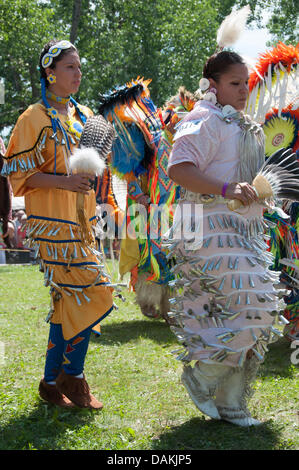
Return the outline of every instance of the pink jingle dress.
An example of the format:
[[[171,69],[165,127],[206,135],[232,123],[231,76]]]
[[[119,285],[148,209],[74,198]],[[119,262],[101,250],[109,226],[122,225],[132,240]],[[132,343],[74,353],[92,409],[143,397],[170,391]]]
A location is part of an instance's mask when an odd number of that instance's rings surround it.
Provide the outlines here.
[[[166,242],[171,253],[175,253],[177,265],[173,268],[177,279],[171,283],[176,289],[176,296],[171,299],[172,309],[179,325],[172,329],[184,346],[177,357],[186,363],[199,360],[204,363],[236,367],[242,367],[248,351],[252,350],[258,360],[262,361],[269,342],[273,341],[280,333],[273,325],[277,312],[278,304],[277,291],[274,285],[278,281],[277,274],[268,269],[272,262],[272,256],[267,250],[267,244],[264,239],[265,223],[262,217],[263,207],[256,203],[237,212],[228,209],[226,200],[220,196],[209,196],[191,192],[182,188],[172,233],[174,238]],[[240,161],[239,143],[241,132],[238,122],[225,122],[220,109],[205,100],[196,104],[194,110],[186,116],[179,127],[169,162],[169,167],[184,162],[191,162],[205,175],[229,182],[238,181]],[[176,227],[180,226],[185,206],[194,211],[197,204],[202,206],[202,217],[200,221],[202,236],[197,242],[186,241],[175,236]]]

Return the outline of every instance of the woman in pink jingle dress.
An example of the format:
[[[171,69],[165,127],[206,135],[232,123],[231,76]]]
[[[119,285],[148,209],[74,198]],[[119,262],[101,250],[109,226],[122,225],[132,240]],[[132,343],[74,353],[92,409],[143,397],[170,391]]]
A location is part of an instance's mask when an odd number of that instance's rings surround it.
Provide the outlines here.
[[[223,419],[241,426],[258,425],[259,421],[251,417],[246,403],[251,391],[250,386],[268,345],[280,333],[272,326],[278,307],[277,291],[273,283],[278,282],[277,275],[268,269],[273,259],[264,240],[265,223],[262,218],[263,206],[257,199],[257,194],[250,184],[264,161],[264,141],[262,129],[242,113],[248,96],[248,70],[241,57],[235,53],[222,51],[211,56],[206,63],[200,84],[206,93],[178,126],[168,168],[169,177],[182,187],[174,225],[172,229],[173,239],[167,242],[170,251],[176,255],[176,280],[171,284],[178,289],[176,296],[171,300],[178,325],[173,329],[184,348],[178,358],[185,362],[182,381],[194,403],[202,412],[215,419]],[[202,219],[189,219],[189,227],[195,224],[195,231],[202,228],[202,237],[188,241],[175,235],[183,220],[186,228],[185,206],[195,215],[198,203],[202,208]],[[238,198],[243,204],[242,209],[235,213],[227,207],[227,201]]]

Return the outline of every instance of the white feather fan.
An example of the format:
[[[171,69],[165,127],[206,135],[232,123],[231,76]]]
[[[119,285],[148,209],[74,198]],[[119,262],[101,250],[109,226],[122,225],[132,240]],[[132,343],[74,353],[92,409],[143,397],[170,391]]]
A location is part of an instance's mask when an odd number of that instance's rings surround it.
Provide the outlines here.
[[[106,168],[106,165],[104,161],[99,155],[97,151],[93,148],[88,148],[82,147],[76,149],[71,156],[69,161],[70,165],[70,169],[75,173],[81,173],[88,174],[94,176],[101,176]]]

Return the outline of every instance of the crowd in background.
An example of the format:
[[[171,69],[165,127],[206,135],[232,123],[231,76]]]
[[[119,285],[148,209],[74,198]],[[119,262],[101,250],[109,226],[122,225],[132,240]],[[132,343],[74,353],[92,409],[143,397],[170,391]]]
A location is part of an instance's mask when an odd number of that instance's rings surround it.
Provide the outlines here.
[[[13,199],[11,186],[8,179],[4,176],[0,176],[0,264],[6,264],[6,256],[5,252],[8,250],[24,250],[28,249],[26,242],[26,226],[27,216],[24,209],[13,207],[12,200]],[[2,154],[3,156],[5,152],[5,147],[2,139],[0,137],[0,171],[3,164]]]
[[[27,216],[24,210],[19,210],[15,211],[12,211],[12,218],[8,222],[8,227],[7,236],[2,243],[4,248],[17,249],[26,249],[26,243],[25,239],[26,235],[26,226]]]
[[[5,251],[10,250],[27,250],[28,248],[26,240],[26,226],[27,216],[24,210],[18,210],[16,211],[12,211],[12,215],[11,219],[7,223],[7,230],[5,234],[3,233],[0,234],[0,264],[6,264],[6,258]]]

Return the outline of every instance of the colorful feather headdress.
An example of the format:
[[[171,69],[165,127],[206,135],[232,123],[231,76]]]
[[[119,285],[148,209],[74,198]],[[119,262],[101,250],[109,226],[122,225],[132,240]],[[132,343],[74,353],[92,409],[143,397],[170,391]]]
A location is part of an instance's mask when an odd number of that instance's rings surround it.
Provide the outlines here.
[[[163,108],[164,132],[165,132],[170,143],[173,144],[173,136],[175,132],[175,126],[188,112],[192,111],[197,100],[197,98],[183,86],[180,86],[177,94],[168,99]]]
[[[151,99],[148,87],[151,80],[144,80],[139,77],[137,79],[115,89],[106,94],[100,96],[100,100],[99,113],[112,123],[116,133],[116,139],[113,146],[110,164],[116,174],[121,178],[129,182],[134,180],[141,174],[145,173],[148,169],[151,163],[152,155],[151,149],[155,149],[161,137],[161,133],[162,123],[160,114]]]
[[[278,117],[280,117],[283,109],[290,106],[292,111],[299,107],[299,69],[298,65],[299,59],[299,46],[285,45],[280,41],[273,49],[260,55],[259,61],[254,67],[249,80],[249,97],[246,111],[252,118],[263,124],[266,115],[272,108],[276,108]]]
[[[105,94],[100,96],[99,112],[112,123],[116,133],[116,139],[113,145],[109,164],[114,175],[127,182],[143,182],[146,187],[142,187],[150,199],[151,204],[163,206],[163,210],[172,218],[172,205],[176,197],[177,187],[169,178],[167,174],[167,164],[171,148],[161,110],[157,108],[151,99],[148,86],[151,81],[138,78]],[[142,226],[146,231],[147,237],[137,237],[138,241],[140,258],[138,265],[138,272],[143,271],[148,273],[148,280],[162,283],[166,281],[171,274],[165,256],[161,251],[161,222],[155,226],[155,237],[151,236],[150,220],[149,213],[146,221],[135,215],[134,207],[135,203],[134,198],[127,197],[127,220],[131,226],[137,227]],[[179,102],[183,107],[189,103],[186,93],[181,92]],[[173,108],[168,110],[174,112]],[[169,113],[171,118],[173,113]]]

